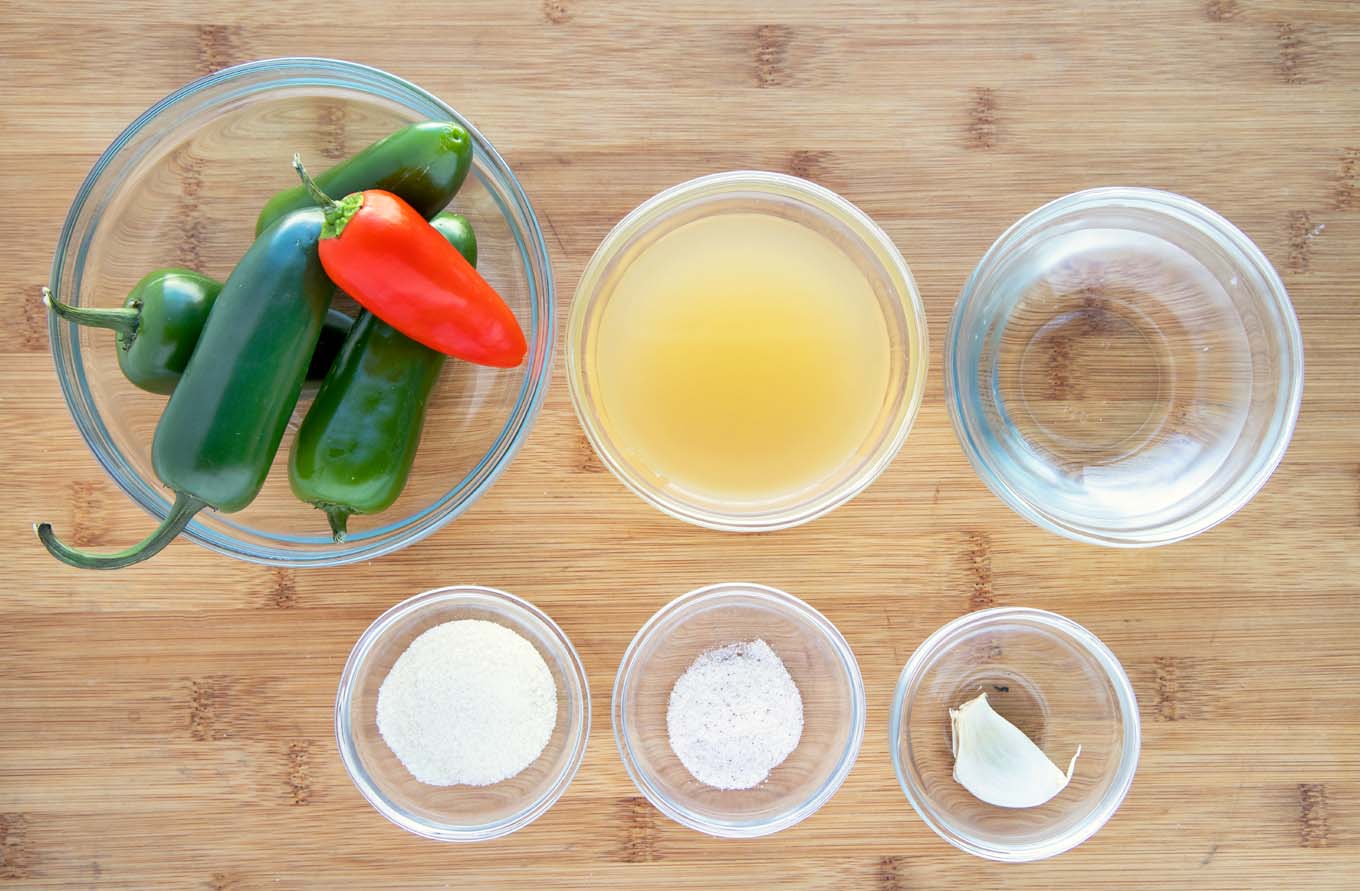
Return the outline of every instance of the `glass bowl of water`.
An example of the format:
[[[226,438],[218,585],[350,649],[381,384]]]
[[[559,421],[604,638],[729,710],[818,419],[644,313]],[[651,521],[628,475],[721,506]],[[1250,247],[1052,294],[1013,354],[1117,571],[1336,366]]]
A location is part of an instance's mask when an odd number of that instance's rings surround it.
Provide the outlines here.
[[[1078,540],[1113,546],[1147,546],[1174,542],[1203,532],[1238,511],[1263,486],[1288,447],[1302,397],[1303,359],[1299,328],[1283,283],[1259,248],[1220,214],[1181,196],[1148,188],[1101,188],[1068,195],[1031,212],[1003,234],[980,261],[956,303],[946,346],[946,392],[951,418],[964,451],[985,483],[1018,513],[1040,526]]]

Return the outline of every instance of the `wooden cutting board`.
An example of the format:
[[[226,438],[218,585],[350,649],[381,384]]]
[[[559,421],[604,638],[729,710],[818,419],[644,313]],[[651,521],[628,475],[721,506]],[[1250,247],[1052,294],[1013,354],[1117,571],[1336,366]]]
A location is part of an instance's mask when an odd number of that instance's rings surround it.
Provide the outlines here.
[[[0,331],[0,452],[8,478],[0,504],[0,544],[8,567],[0,599],[0,888],[568,888],[850,887],[894,891],[931,887],[1342,887],[1360,865],[1360,418],[1356,405],[1360,298],[1360,6],[1353,3],[1232,1],[945,3],[517,2],[59,4],[0,0]],[[418,82],[465,112],[499,147],[523,181],[548,231],[563,319],[583,264],[611,224],[651,193],[698,174],[739,167],[781,169],[835,188],[874,216],[903,249],[925,298],[934,344],[927,398],[904,452],[868,492],[826,518],[794,531],[746,537],[702,531],[668,520],[625,491],[593,458],[571,411],[560,367],[532,437],[505,477],[465,517],[421,544],[373,563],[323,572],[248,567],[181,542],[151,563],[113,576],[65,570],[39,550],[29,526],[41,514],[93,545],[126,545],[146,527],[145,518],[101,472],[71,425],[58,390],[37,297],[69,199],[96,156],[134,115],[177,86],[230,63],[292,54],[326,55],[373,64]],[[954,298],[981,252],[1017,216],[1062,193],[1103,184],[1147,185],[1186,193],[1219,210],[1254,238],[1286,278],[1308,350],[1306,396],[1291,450],[1270,483],[1240,515],[1195,540],[1145,552],[1082,547],[1027,525],[983,488],[956,444],[942,400],[941,341]],[[590,676],[595,712],[586,762],[565,797],[543,819],[510,838],[470,847],[432,844],[389,825],[360,798],[338,762],[331,726],[334,685],[353,640],[383,608],[419,590],[460,581],[503,587],[543,606],[575,640]],[[753,842],[714,841],[667,821],[639,797],[616,757],[608,699],[619,657],[641,622],[674,595],[729,578],[766,582],[806,598],[840,626],[857,653],[867,685],[869,730],[854,773],[822,812],[788,832]],[[1130,671],[1143,713],[1143,757],[1128,801],[1098,836],[1057,859],[1025,867],[988,863],[949,848],[912,813],[892,776],[886,736],[890,692],[904,660],[933,629],[966,611],[997,604],[1056,609],[1101,635]]]

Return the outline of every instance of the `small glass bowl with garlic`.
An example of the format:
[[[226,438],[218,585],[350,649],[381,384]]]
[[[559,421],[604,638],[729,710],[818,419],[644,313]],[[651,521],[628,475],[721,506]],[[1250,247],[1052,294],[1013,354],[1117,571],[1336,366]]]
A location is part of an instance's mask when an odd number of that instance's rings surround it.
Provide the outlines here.
[[[1139,712],[1128,677],[1114,654],[1089,631],[1058,614],[1027,608],[994,608],[968,614],[940,628],[915,651],[903,669],[893,698],[889,732],[894,769],[908,801],[930,828],[958,848],[987,859],[1012,862],[1039,860],[1059,854],[1087,840],[1114,815],[1131,785],[1140,750]],[[1002,806],[987,802],[1025,799],[1046,770],[1065,772],[1080,746],[1070,781],[1058,782],[1056,794],[1031,807]],[[1014,744],[1019,738],[1001,724],[1013,725],[1053,763],[1045,768],[1036,753]],[[974,702],[965,712],[975,742],[961,751],[960,709]],[[985,693],[985,708],[975,701]]]

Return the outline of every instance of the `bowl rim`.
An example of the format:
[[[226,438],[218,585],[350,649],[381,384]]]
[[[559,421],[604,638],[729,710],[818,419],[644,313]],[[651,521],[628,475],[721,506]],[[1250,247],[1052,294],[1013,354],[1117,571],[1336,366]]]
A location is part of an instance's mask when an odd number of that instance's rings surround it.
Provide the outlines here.
[[[627,489],[664,514],[701,527],[724,531],[747,532],[777,531],[815,520],[854,498],[872,484],[892,462],[907,439],[923,401],[929,369],[929,339],[925,307],[911,270],[893,240],[868,214],[838,193],[805,179],[773,171],[738,169],[700,176],[663,189],[632,209],[605,235],[586,264],[573,294],[566,334],[566,369],[573,410],[596,456]],[[600,302],[599,279],[629,239],[649,229],[661,215],[696,200],[742,192],[753,192],[795,201],[821,215],[839,219],[882,263],[887,274],[885,281],[903,317],[901,336],[916,347],[906,358],[902,384],[889,380],[889,391],[901,386],[902,416],[891,421],[881,433],[881,440],[862,466],[835,488],[816,497],[775,511],[753,515],[709,510],[642,485],[619,454],[608,448],[592,408],[598,401],[587,398],[582,348],[587,317]]]
[[[961,290],[952,312],[945,343],[945,399],[954,433],[978,477],[1015,512],[1037,526],[1079,542],[1125,548],[1151,547],[1181,541],[1206,531],[1237,513],[1262,489],[1283,458],[1291,441],[1301,405],[1304,382],[1304,350],[1299,324],[1283,281],[1259,247],[1241,230],[1217,212],[1195,200],[1173,192],[1143,187],[1109,186],[1082,190],[1058,197],[1029,212],[1005,229],[978,261]],[[1124,530],[1082,525],[1050,514],[1043,506],[1020,495],[990,460],[967,416],[961,379],[967,379],[960,359],[965,353],[960,344],[965,335],[963,317],[984,277],[1008,250],[1054,218],[1078,209],[1129,208],[1169,217],[1202,232],[1231,255],[1233,263],[1260,278],[1262,305],[1272,314],[1285,358],[1273,413],[1278,419],[1254,455],[1247,473],[1221,489],[1221,493],[1192,512],[1161,524]]]
[[[630,779],[647,800],[663,814],[681,825],[718,838],[754,838],[772,834],[798,824],[818,811],[840,788],[855,764],[862,744],[866,721],[866,696],[862,676],[852,649],[837,627],[820,612],[796,596],[766,585],[742,582],[720,582],[697,588],[674,599],[652,615],[638,630],[621,659],[611,695],[611,719],[616,747]],[[641,647],[657,630],[662,622],[674,615],[737,595],[755,599],[786,613],[791,612],[810,622],[830,644],[840,659],[851,687],[852,726],[834,769],[823,784],[808,798],[796,807],[774,818],[753,822],[730,822],[709,820],[673,802],[650,781],[639,766],[626,739],[628,722],[623,709],[624,696],[635,667],[635,661]]]
[[[270,75],[253,93],[297,86],[300,78],[308,86],[324,85],[328,76],[348,79],[339,85],[349,90],[376,92],[380,86],[428,105],[467,130],[477,151],[507,193],[523,232],[515,237],[517,260],[524,266],[530,295],[530,350],[523,382],[498,436],[479,461],[454,487],[401,523],[419,523],[411,531],[367,541],[362,534],[317,550],[298,551],[273,543],[258,543],[244,538],[229,518],[224,529],[214,529],[194,519],[184,531],[187,538],[216,552],[248,562],[279,567],[327,567],[374,559],[424,539],[461,515],[494,484],[523,446],[538,416],[548,392],[556,350],[557,330],[555,285],[550,255],[536,212],[513,171],[493,145],[469,120],[434,94],[409,81],[370,65],[324,57],[292,56],[254,60],[204,75],[172,91],[139,114],[101,153],[83,179],[67,211],[55,247],[49,280],[54,296],[64,300],[62,267],[74,249],[74,281],[78,284],[94,226],[89,226],[81,245],[72,243],[78,223],[102,176],[129,143],[164,114],[213,87],[253,76]],[[171,505],[159,480],[147,479],[129,466],[131,479],[125,479],[118,461],[105,452],[108,437],[85,378],[79,338],[72,333],[75,326],[48,313],[49,348],[66,405],[88,449],[120,490],[160,522]],[[450,503],[448,513],[422,522],[438,506]],[[298,543],[297,535],[269,534],[280,542]],[[75,374],[68,374],[63,362],[71,364]]]
[[[369,804],[390,822],[416,835],[443,842],[474,842],[499,838],[523,828],[548,811],[564,794],[584,760],[591,729],[591,699],[588,679],[578,653],[564,631],[549,615],[525,599],[496,588],[477,585],[451,585],[423,591],[391,606],[375,619],[357,639],[348,656],[338,684],[334,710],[334,730],[339,753],[349,779]],[[374,646],[401,620],[437,605],[462,602],[493,606],[498,612],[522,618],[526,624],[540,625],[568,657],[568,677],[575,687],[574,708],[568,716],[568,727],[579,727],[578,739],[548,790],[512,815],[490,823],[463,825],[433,823],[405,812],[384,796],[369,776],[355,747],[349,714],[358,686],[359,674]]]
[[[929,828],[956,848],[985,859],[1006,862],[1028,862],[1056,856],[1086,841],[1107,823],[1123,802],[1132,784],[1141,750],[1141,721],[1136,696],[1124,668],[1112,651],[1094,633],[1059,613],[1027,607],[994,607],[965,614],[938,628],[915,650],[904,665],[894,690],[889,719],[887,741],[897,782],[916,813]],[[909,689],[962,630],[1018,619],[1048,627],[1078,645],[1100,665],[1115,692],[1124,731],[1123,748],[1115,778],[1095,809],[1078,825],[1048,841],[1016,847],[986,846],[950,829],[915,791],[903,762],[899,739],[910,718]]]

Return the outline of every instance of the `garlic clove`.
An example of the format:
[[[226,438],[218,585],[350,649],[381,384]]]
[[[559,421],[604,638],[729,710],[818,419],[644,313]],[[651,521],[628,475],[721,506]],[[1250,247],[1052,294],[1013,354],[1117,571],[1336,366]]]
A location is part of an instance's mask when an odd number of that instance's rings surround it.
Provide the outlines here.
[[[1071,779],[1081,748],[1073,755],[1065,775],[1024,733],[990,707],[985,692],[977,697],[950,711],[952,748],[955,759],[953,778],[978,799],[998,807],[1015,808],[1035,807],[1049,801],[1063,789]]]

